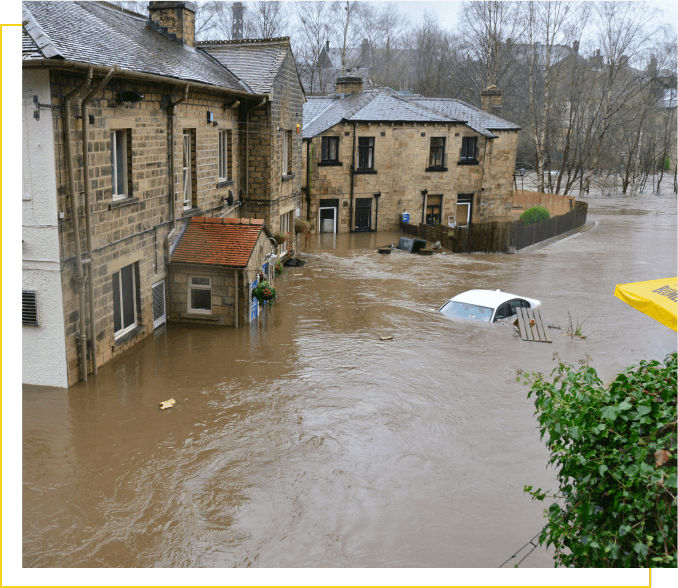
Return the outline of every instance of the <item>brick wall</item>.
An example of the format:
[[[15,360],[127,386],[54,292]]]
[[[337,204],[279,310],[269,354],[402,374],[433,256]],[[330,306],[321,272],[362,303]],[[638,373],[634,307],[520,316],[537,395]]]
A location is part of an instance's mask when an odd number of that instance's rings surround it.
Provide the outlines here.
[[[375,137],[374,167],[375,173],[354,175],[354,207],[356,198],[372,198],[371,230],[375,227],[376,209],[374,193],[380,192],[377,230],[398,230],[402,214],[407,210],[412,220],[419,223],[425,205],[422,190],[428,190],[428,197],[442,195],[442,221],[447,222],[447,216],[455,213],[458,194],[474,194],[472,222],[482,222],[506,217],[510,209],[517,132],[498,132],[499,138],[492,140],[486,139],[462,124],[358,124],[356,128],[356,167],[358,137]],[[320,199],[339,199],[338,232],[348,232],[351,213],[350,174],[353,144],[353,123],[337,125],[324,133],[325,137],[339,137],[339,165],[322,165],[321,160],[321,135],[313,139],[311,190],[312,195],[310,217],[313,228],[317,230],[318,210]],[[428,171],[431,137],[445,137],[446,171]],[[459,165],[463,137],[477,137],[479,150],[478,165]],[[306,183],[306,148],[303,152],[304,183]]]

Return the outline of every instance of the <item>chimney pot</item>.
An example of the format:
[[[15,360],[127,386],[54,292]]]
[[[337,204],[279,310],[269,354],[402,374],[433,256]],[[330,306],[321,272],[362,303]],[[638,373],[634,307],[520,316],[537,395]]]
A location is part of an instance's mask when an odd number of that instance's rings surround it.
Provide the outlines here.
[[[232,5],[232,38],[235,40],[243,40],[244,17],[244,13],[245,9],[242,2],[234,2]]]
[[[196,8],[194,2],[166,1],[150,1],[148,7],[149,17],[150,21],[162,27],[166,28],[167,32],[170,36],[174,35],[173,39],[182,44],[191,47],[195,47],[195,18]]]

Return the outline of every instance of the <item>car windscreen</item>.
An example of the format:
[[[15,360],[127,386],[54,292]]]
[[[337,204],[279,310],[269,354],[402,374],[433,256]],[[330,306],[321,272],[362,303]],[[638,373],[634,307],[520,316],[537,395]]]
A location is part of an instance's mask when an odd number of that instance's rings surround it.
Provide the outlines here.
[[[470,318],[483,321],[490,321],[494,309],[469,303],[450,301],[440,309],[441,313],[447,316],[459,318]]]

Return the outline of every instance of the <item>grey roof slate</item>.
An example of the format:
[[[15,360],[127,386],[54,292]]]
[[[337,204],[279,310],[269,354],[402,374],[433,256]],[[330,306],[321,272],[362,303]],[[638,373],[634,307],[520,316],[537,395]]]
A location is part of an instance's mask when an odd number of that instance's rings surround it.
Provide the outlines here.
[[[27,32],[25,28],[22,27],[22,59],[39,59],[44,57],[38,46],[32,38]]]
[[[270,92],[275,78],[283,63],[289,47],[289,38],[281,38],[281,39],[222,42],[208,41],[197,43],[199,47],[207,52],[243,80],[257,93],[266,93]]]
[[[483,135],[494,139],[493,130],[520,130],[519,126],[467,104],[457,100],[440,98],[402,97],[389,90],[380,89],[352,93],[347,95],[338,94],[330,97],[310,97],[304,106],[302,138],[312,138],[322,133],[343,120],[352,121],[439,123],[461,122]]]
[[[153,27],[146,18],[93,2],[36,2],[30,1],[23,4],[58,53],[68,60],[103,66],[118,65],[121,69],[164,76],[184,81],[192,81],[240,91],[252,91],[247,85],[202,50],[184,47]],[[36,59],[35,50],[29,46],[27,53],[23,54],[24,59]],[[35,40],[30,29],[24,24],[24,31]],[[42,51],[40,58],[49,56]]]

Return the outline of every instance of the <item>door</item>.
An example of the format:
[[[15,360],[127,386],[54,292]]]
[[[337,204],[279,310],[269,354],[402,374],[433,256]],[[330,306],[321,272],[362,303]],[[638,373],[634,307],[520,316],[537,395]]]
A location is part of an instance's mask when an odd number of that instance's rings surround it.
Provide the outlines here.
[[[166,322],[165,295],[165,281],[161,280],[152,286],[152,297],[153,319],[153,325],[154,329],[157,328]]]
[[[336,233],[336,207],[319,207],[319,221],[320,233]]]
[[[473,194],[459,194],[457,199],[456,216],[456,222],[457,226],[466,226],[471,223]]]
[[[249,323],[253,322],[258,316],[259,307],[257,299],[253,299],[252,294],[253,290],[258,286],[258,277],[255,281],[250,283],[249,292],[249,300],[250,308]]]
[[[371,227],[371,208],[372,198],[356,198],[355,223],[355,231],[369,231]]]
[[[427,225],[434,226],[441,223],[441,219],[442,195],[432,195],[427,197],[426,208],[425,221]]]

